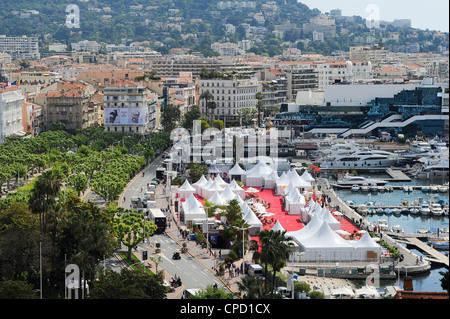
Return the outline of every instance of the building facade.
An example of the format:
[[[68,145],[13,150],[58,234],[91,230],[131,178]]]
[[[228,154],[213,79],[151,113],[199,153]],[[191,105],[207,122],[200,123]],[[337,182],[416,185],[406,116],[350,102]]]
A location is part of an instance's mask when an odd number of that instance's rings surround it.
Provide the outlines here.
[[[19,37],[8,37],[5,35],[0,35],[0,52],[7,53],[11,55],[13,59],[39,59],[40,57],[38,41],[38,37],[29,37],[25,36]]]
[[[5,88],[0,88],[0,143],[4,143],[4,138],[10,136],[22,136],[24,135],[22,123],[22,105],[25,100],[21,90],[15,86]]]

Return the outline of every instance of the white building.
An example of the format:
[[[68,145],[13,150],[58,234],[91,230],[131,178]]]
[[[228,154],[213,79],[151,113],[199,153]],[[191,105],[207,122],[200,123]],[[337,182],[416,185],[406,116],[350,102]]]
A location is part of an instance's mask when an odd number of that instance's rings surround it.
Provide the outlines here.
[[[22,121],[22,105],[25,99],[20,88],[16,86],[5,88],[0,88],[0,143],[3,143],[5,137],[11,136],[15,135],[20,136],[24,135]]]
[[[97,53],[99,51],[100,47],[100,45],[95,41],[94,41],[83,40],[76,43],[73,43],[71,44],[73,52],[74,51],[84,51]]]
[[[110,86],[104,88],[104,126],[107,131],[126,133],[134,133],[148,134],[155,126],[154,120],[156,116],[152,113],[157,112],[154,106],[156,103],[156,98],[150,96],[146,88],[126,79],[125,81],[120,81]]]
[[[8,37],[5,35],[0,35],[0,52],[7,53],[11,55],[13,59],[39,59],[40,57],[38,41],[38,37],[29,37],[25,36],[19,37]]]
[[[214,118],[221,119],[228,118],[235,119],[239,118],[238,110],[245,108],[255,109],[257,103],[255,95],[260,89],[257,79],[253,77],[249,79],[200,79],[200,97],[204,92],[209,91],[214,96],[213,100],[207,102],[215,102],[216,108],[213,110]],[[199,101],[199,105],[203,113],[206,113],[206,101],[203,99]],[[208,108],[208,115],[212,113]]]

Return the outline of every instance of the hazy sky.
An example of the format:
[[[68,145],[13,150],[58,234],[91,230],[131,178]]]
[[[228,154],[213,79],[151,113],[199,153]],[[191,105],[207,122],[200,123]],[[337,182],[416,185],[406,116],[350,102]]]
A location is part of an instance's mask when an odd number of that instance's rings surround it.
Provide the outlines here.
[[[389,21],[396,19],[411,19],[412,27],[415,28],[437,30],[449,32],[449,0],[429,0],[425,1],[421,0],[338,0],[298,0],[312,9],[316,8],[323,12],[329,12],[330,10],[338,8],[342,10],[342,15],[347,16],[358,15],[364,18],[368,17],[370,13],[366,13],[366,7],[371,4],[377,5],[379,9],[380,20]]]

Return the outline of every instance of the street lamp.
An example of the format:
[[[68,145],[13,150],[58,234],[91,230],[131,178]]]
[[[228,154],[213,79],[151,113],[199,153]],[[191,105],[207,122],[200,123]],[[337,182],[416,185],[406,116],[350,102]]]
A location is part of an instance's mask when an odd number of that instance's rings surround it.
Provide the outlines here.
[[[243,275],[245,275],[245,260],[244,255],[245,257],[244,235],[244,231],[249,229],[249,227],[245,228],[240,228],[236,226],[231,226],[234,228],[238,230],[242,231],[242,253],[243,265],[242,269],[243,271]]]

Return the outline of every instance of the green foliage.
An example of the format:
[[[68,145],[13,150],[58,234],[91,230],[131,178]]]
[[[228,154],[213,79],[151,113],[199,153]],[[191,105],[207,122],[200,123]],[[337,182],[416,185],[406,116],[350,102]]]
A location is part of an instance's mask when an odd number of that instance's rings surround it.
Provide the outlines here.
[[[194,295],[190,295],[189,299],[233,299],[234,297],[232,293],[227,292],[223,289],[219,289],[219,288],[208,285],[206,288],[199,291]]]

